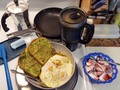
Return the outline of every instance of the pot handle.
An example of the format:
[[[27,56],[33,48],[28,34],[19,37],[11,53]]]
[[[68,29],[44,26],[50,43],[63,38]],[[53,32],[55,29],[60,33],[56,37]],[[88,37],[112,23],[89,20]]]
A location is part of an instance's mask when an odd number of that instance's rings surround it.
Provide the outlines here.
[[[1,19],[1,23],[4,31],[6,32],[10,30],[9,29],[6,24],[6,19],[11,15],[8,13],[4,13]]]
[[[80,43],[85,44],[89,43],[92,38],[94,34],[94,25],[93,24],[91,25],[86,23],[83,30],[81,30],[81,36]]]

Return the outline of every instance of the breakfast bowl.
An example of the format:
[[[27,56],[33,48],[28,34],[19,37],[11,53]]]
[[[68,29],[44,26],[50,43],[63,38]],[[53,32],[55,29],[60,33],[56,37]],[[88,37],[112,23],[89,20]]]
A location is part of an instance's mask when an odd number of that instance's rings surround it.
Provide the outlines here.
[[[90,53],[84,57],[83,61],[82,62],[83,67],[84,71],[84,73],[88,76],[89,80],[93,83],[101,84],[110,83],[114,80],[116,79],[118,72],[116,65],[109,62],[114,62],[114,60],[112,59],[107,55],[103,53],[99,52],[93,52],[95,53]]]
[[[74,58],[71,52],[68,48],[61,44],[60,43],[50,42],[48,40],[46,41],[50,43],[43,45],[44,40],[46,40],[46,38],[41,38],[43,39],[42,42],[41,47],[43,47],[39,50],[44,49],[43,52],[39,52],[43,57],[47,58],[48,57],[47,53],[48,54],[50,55],[49,51],[50,51],[54,52],[55,50],[55,55],[50,56],[48,60],[44,62],[43,60],[39,65],[38,63],[39,61],[35,60],[37,59],[41,59],[41,55],[40,57],[39,54],[36,53],[35,48],[37,47],[37,48],[40,47],[39,44],[39,42],[34,45],[38,45],[38,47],[33,45],[34,41],[35,43],[35,40],[33,40],[32,44],[29,45],[32,45],[32,49],[28,44],[27,50],[26,48],[22,54],[21,52],[21,54],[18,61],[18,65],[24,72],[25,73],[38,79],[36,81],[27,77],[26,78],[29,83],[38,88],[43,89],[49,90],[61,87],[67,83],[72,77],[75,71],[76,64],[75,63]],[[34,57],[29,55],[29,59],[22,59],[27,57],[25,57],[26,55],[28,58],[28,52],[29,48],[31,50],[34,56]],[[34,66],[34,70],[28,69],[28,67],[32,67],[30,65]],[[49,49],[45,47],[53,47],[48,50],[46,49]],[[30,60],[35,59],[34,61],[34,63]],[[24,60],[28,60],[27,64],[24,62],[27,62]],[[41,86],[40,82],[44,83]],[[46,55],[42,54],[45,52]],[[26,65],[29,66],[27,67],[26,68]],[[32,73],[37,72],[34,74]],[[37,38],[36,41],[38,41]],[[32,53],[30,52],[29,52],[30,54]],[[35,56],[36,56],[38,57],[36,58]],[[23,67],[24,65],[25,65],[25,67]],[[28,63],[29,61],[29,65]],[[35,54],[34,52],[35,51]]]

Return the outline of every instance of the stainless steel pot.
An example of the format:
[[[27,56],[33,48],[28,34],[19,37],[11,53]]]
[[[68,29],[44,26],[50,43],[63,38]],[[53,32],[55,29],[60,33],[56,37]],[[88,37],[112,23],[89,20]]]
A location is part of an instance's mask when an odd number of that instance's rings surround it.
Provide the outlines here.
[[[10,16],[11,16],[14,22],[14,23],[18,30],[21,30],[31,28],[30,21],[29,23],[28,10],[28,5],[29,7],[28,3],[23,0],[19,0],[17,4],[17,6],[15,2],[11,1],[11,2],[7,4],[6,9],[6,11],[3,15],[1,21],[2,26],[5,32],[9,31],[9,29],[6,24],[6,19]]]

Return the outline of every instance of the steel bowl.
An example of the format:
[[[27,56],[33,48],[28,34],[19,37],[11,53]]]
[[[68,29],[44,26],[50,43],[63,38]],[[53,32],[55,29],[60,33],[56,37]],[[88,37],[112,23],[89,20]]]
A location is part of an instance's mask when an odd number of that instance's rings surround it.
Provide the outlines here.
[[[75,71],[75,64],[76,66],[75,62],[74,57],[69,49],[63,45],[59,43],[51,42],[51,43],[55,49],[57,53],[58,52],[61,52],[68,57],[69,57],[73,65],[73,71],[71,77],[69,79],[69,80],[68,80],[63,84],[59,86],[54,88],[48,87],[44,87],[39,84],[39,82],[33,80],[28,78],[26,78],[28,81],[30,83],[34,86],[41,89],[49,90],[61,87],[66,84],[72,77]]]

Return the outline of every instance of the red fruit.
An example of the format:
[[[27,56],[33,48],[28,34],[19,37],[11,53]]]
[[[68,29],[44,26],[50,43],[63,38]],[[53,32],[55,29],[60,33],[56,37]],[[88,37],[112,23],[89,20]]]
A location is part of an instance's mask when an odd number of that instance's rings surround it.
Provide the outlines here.
[[[104,80],[108,80],[112,77],[110,76],[107,74],[106,75],[105,73]]]

